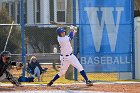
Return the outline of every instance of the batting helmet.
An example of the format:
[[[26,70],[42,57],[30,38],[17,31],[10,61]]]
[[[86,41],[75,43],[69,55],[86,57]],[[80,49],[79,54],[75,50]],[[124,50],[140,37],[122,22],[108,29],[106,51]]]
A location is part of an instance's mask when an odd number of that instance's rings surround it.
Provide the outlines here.
[[[58,29],[56,30],[58,35],[59,35],[63,32],[65,32],[65,29],[62,27],[58,27],[60,28],[56,28]]]
[[[1,56],[4,56],[11,57],[11,53],[8,51],[3,51],[2,53],[1,51]]]

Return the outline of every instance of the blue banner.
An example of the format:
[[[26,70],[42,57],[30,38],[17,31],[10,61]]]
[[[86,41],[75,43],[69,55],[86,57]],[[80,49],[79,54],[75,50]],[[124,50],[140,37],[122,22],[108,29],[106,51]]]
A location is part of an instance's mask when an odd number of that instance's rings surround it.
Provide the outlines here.
[[[130,72],[132,67],[132,44],[132,39],[131,41],[132,35],[132,28],[131,7],[131,0],[79,0],[79,16],[80,44],[80,61],[84,68],[86,72]]]

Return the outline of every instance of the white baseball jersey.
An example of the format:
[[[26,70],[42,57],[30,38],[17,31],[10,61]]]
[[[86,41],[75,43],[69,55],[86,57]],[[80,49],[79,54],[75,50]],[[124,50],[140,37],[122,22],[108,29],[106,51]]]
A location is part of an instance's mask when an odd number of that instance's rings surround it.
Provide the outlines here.
[[[70,37],[69,36],[61,37],[58,36],[57,40],[58,40],[60,46],[60,50],[62,55],[67,55],[71,54],[73,50],[70,42]]]
[[[58,36],[57,40],[58,40],[60,47],[61,54],[60,58],[61,64],[61,68],[59,74],[60,77],[61,75],[62,77],[63,73],[64,75],[67,70],[70,64],[74,66],[74,67],[78,69],[79,72],[83,70],[83,68],[79,61],[76,57],[75,55],[71,54],[73,50],[70,42],[71,38],[69,36],[61,37]]]

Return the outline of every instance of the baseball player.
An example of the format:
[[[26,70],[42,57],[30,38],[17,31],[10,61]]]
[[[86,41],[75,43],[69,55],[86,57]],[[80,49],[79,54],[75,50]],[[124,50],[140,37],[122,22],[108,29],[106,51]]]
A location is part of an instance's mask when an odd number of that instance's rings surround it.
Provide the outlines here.
[[[64,75],[68,68],[70,64],[74,66],[76,68],[77,68],[80,73],[83,77],[85,79],[86,83],[87,86],[91,86],[93,85],[92,83],[88,78],[82,66],[76,57],[72,52],[73,50],[70,42],[73,38],[76,31],[77,33],[77,28],[76,30],[74,26],[70,26],[70,31],[69,35],[66,35],[66,32],[64,28],[62,27],[58,27],[56,31],[57,31],[58,36],[57,39],[59,43],[60,47],[61,55],[60,54],[61,67],[60,72],[57,74],[56,75],[47,85],[47,86],[51,86],[55,81],[63,75]]]
[[[11,66],[13,65],[14,66],[18,65],[15,63],[17,62],[12,62],[10,61],[11,55],[12,54],[8,51],[3,51],[2,53],[1,51],[0,60],[0,81],[5,80],[3,79],[8,79],[11,83],[17,86],[20,86],[21,84],[22,83],[18,82],[18,80],[14,77],[13,76],[9,71]],[[22,65],[23,64],[19,65],[22,66]]]

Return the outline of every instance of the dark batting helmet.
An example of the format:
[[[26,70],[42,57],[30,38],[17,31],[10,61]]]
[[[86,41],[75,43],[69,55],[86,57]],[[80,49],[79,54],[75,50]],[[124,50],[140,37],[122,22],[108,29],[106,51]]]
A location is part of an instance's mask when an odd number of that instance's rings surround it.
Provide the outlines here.
[[[1,51],[1,56],[6,56],[10,58],[11,57],[11,53],[8,51],[3,51],[2,53]]]

